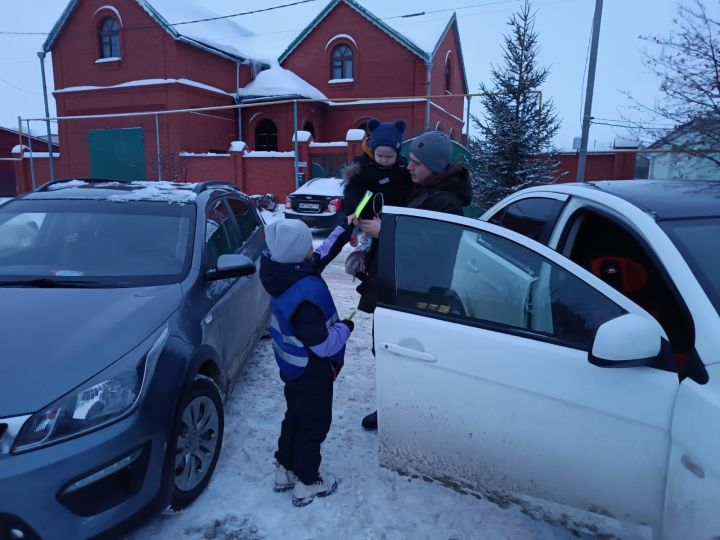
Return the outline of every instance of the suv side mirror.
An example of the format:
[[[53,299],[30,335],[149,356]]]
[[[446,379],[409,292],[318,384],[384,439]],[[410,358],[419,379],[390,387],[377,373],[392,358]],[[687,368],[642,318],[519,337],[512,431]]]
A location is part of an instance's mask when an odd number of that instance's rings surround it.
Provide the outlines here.
[[[663,369],[669,353],[669,359],[672,363],[672,352],[669,348],[669,344],[663,335],[661,327],[657,321],[635,314],[626,314],[601,324],[597,331],[594,340],[592,350],[589,354],[589,363],[599,367],[610,367],[614,368],[646,366],[657,367]]]
[[[256,272],[256,267],[254,262],[247,256],[238,254],[224,254],[219,257],[217,263],[217,268],[213,270],[208,271],[205,276],[207,280],[215,280],[233,278],[252,275]]]

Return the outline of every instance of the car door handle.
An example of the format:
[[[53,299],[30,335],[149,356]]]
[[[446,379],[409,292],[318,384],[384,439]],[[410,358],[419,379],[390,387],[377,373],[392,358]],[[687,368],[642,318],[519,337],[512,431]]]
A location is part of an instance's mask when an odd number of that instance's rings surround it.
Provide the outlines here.
[[[478,266],[477,268],[474,258],[473,260],[466,261],[467,266],[472,272],[477,273],[479,272]]]
[[[430,353],[424,352],[390,343],[385,342],[381,342],[380,345],[384,350],[397,355],[409,357],[427,362],[436,362],[437,360],[436,356]]]

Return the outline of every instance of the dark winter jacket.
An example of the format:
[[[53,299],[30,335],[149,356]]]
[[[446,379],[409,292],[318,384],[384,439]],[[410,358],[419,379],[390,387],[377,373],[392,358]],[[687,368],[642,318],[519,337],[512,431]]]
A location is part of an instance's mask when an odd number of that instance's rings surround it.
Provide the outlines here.
[[[472,198],[472,190],[467,169],[462,164],[450,164],[445,171],[430,178],[421,184],[415,185],[405,206],[412,208],[417,208],[436,211],[458,215],[463,215],[463,208],[471,204]]]
[[[412,183],[410,175],[406,167],[408,162],[400,156],[395,164],[388,168],[380,167],[367,153],[352,160],[354,161],[345,171],[346,184],[344,206],[347,214],[354,212],[363,195],[369,190],[374,194],[374,198],[367,205],[358,219],[372,219],[380,212],[383,205],[402,206],[407,199],[412,188]],[[374,238],[366,255],[365,262],[366,271],[362,276],[358,276],[362,281],[357,289],[361,296],[358,307],[362,311],[372,313],[376,307],[377,299],[377,293],[374,276],[377,272],[378,240]]]
[[[406,167],[407,163],[405,159],[400,156],[394,165],[388,168],[381,167],[372,159],[366,153],[353,160],[352,164],[345,170],[345,177],[346,183],[343,206],[347,216],[354,211],[366,191],[382,194],[382,204],[395,206],[403,205],[409,195],[412,185],[410,175]],[[374,209],[378,212],[382,209],[379,200],[373,209],[373,203],[368,203],[361,216],[355,216],[359,219],[371,219],[375,216]]]
[[[337,228],[313,255],[312,260],[301,263],[279,263],[271,259],[268,253],[262,254],[260,270],[260,278],[263,285],[272,298],[273,321],[271,327],[278,364],[281,370],[281,375],[286,381],[300,376],[308,362],[314,358],[330,358],[337,373],[342,365],[345,344],[350,334],[349,326],[339,321],[330,293],[320,274],[338,252],[332,248],[343,229]],[[287,344],[296,338],[302,346],[296,343],[297,351],[291,351]]]
[[[426,268],[432,264],[432,270],[425,273],[429,286],[451,283],[459,241],[463,230],[422,219],[415,228],[413,235],[409,235],[397,249],[396,256],[403,259],[403,268],[413,269]],[[416,185],[406,206],[458,215],[463,215],[463,208],[471,203],[472,191],[467,168],[458,164],[451,164],[441,173],[430,178],[424,183]]]

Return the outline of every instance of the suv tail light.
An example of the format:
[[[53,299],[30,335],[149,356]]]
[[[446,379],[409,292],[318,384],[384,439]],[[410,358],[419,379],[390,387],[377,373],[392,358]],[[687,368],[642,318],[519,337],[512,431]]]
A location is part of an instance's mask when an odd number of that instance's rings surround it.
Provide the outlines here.
[[[342,205],[342,199],[332,199],[328,204],[328,212],[333,214],[338,212],[340,209]]]
[[[286,196],[285,203],[285,208],[288,209],[292,210],[292,205],[291,200],[289,196]]]

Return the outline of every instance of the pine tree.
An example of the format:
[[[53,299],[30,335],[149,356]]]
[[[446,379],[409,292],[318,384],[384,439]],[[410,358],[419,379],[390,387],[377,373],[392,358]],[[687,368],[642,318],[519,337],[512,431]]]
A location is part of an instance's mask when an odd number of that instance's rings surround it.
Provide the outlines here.
[[[530,3],[526,0],[524,6],[509,18],[510,33],[504,36],[503,65],[491,67],[492,86],[480,85],[481,101],[484,111],[481,117],[472,115],[472,121],[480,136],[470,139],[471,167],[477,205],[484,209],[519,189],[556,180],[559,163],[552,141],[560,126],[552,100],[543,102],[541,88],[549,74],[549,69],[537,66],[537,57],[539,50],[538,35],[534,30],[535,13],[531,12]]]

